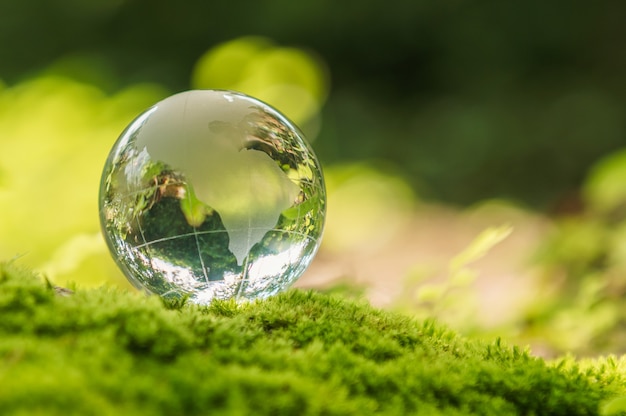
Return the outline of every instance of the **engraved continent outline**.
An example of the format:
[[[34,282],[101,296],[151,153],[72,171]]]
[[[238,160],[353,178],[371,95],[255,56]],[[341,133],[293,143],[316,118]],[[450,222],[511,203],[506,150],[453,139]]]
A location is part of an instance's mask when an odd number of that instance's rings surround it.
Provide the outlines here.
[[[259,111],[258,104],[240,96],[223,91],[196,90],[174,95],[156,104],[155,109],[142,125],[135,138],[137,149],[148,154],[152,160],[165,162],[174,169],[184,171],[199,200],[217,211],[229,236],[229,249],[236,258],[238,265],[242,265],[253,246],[262,240],[266,233],[275,227],[282,212],[293,205],[299,193],[299,187],[293,183],[272,158],[263,151],[245,148],[251,132],[244,121],[248,114]]]

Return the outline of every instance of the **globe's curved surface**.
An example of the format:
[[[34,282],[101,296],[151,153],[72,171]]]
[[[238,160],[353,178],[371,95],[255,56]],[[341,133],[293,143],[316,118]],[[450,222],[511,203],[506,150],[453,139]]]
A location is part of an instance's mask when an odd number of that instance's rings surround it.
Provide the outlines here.
[[[174,95],[156,104],[133,121],[116,142],[105,164],[100,189],[100,215],[103,232],[111,253],[131,283],[137,287],[165,297],[188,296],[192,302],[205,304],[216,298],[254,299],[272,295],[286,288],[303,273],[318,249],[323,228],[326,204],[325,188],[319,162],[300,131],[275,109],[251,97],[229,91],[195,90]]]

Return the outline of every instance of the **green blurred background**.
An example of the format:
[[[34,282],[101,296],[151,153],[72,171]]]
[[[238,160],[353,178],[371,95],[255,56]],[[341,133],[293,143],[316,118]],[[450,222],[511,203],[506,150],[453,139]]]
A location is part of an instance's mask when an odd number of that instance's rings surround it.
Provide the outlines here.
[[[497,332],[527,342],[546,355],[569,350],[581,354],[626,351],[623,298],[626,288],[626,67],[626,2],[406,0],[384,2],[331,2],[316,0],[256,2],[233,0],[228,2],[141,0],[1,0],[0,13],[0,258],[15,258],[61,284],[71,280],[80,285],[109,284],[128,287],[106,252],[98,231],[97,198],[99,175],[108,151],[123,128],[140,112],[166,95],[192,88],[229,88],[251,94],[276,106],[304,129],[326,169],[329,191],[329,216],[324,246],[302,285],[368,297],[374,304],[421,316],[436,316],[468,334]]]

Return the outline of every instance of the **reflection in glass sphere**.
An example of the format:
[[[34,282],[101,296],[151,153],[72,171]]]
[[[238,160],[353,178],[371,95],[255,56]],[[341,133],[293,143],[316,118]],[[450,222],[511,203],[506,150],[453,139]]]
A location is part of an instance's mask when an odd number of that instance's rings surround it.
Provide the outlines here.
[[[104,235],[113,256],[131,283],[137,287],[165,297],[188,297],[194,303],[206,304],[215,299],[250,299],[267,297],[285,289],[302,274],[311,261],[319,245],[325,217],[326,197],[321,168],[313,152],[298,129],[275,109],[253,98],[235,92],[212,90],[196,90],[180,93],[165,99],[143,113],[131,123],[116,142],[105,164],[100,191],[100,216]]]

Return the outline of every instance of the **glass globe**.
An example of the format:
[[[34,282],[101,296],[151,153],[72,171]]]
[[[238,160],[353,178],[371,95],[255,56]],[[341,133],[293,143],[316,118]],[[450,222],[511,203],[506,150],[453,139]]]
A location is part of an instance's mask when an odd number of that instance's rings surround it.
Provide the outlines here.
[[[305,271],[319,247],[325,217],[326,199],[324,182],[319,162],[298,128],[272,107],[251,97],[236,92],[213,90],[195,90],[176,94],[159,102],[136,118],[119,137],[106,161],[101,182],[99,205],[102,229],[111,253],[130,282],[136,287],[164,297],[188,297],[193,303],[206,304],[215,299],[251,299],[267,297],[287,288]]]

